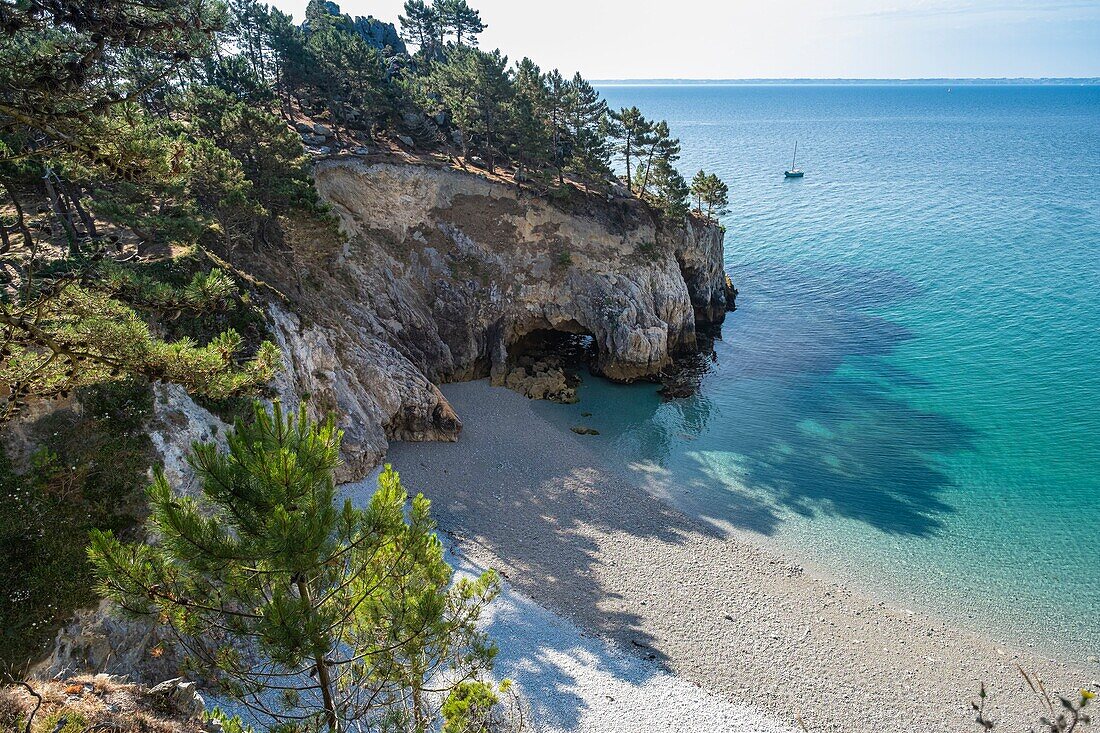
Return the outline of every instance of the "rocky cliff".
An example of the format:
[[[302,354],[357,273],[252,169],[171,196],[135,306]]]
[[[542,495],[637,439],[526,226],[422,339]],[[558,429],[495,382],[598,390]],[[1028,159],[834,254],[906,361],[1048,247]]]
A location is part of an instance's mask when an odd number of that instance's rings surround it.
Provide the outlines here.
[[[288,301],[272,306],[271,317],[289,366],[278,386],[287,400],[305,396],[318,412],[336,408],[346,429],[346,479],[380,462],[389,440],[454,440],[462,423],[433,384],[491,376],[503,381],[512,349],[533,335],[554,332],[592,336],[596,351],[594,370],[612,380],[628,381],[655,376],[669,364],[675,351],[694,349],[697,323],[720,323],[732,299],[722,265],[722,230],[691,217],[675,225],[663,224],[637,199],[576,195],[566,202],[536,198],[510,183],[452,169],[392,162],[370,162],[351,157],[318,162],[316,185],[338,219],[344,238],[288,224],[288,247],[277,257],[250,258],[247,265],[284,293]]]
[[[663,225],[636,199],[577,195],[565,202],[534,198],[511,183],[446,168],[345,158],[318,163],[315,183],[339,222],[334,227],[307,220],[285,221],[281,249],[229,253],[234,265],[269,295],[269,322],[286,361],[275,390],[288,405],[305,399],[316,416],[335,410],[345,434],[341,480],[356,480],[382,461],[390,440],[456,440],[462,422],[434,384],[492,376],[503,382],[514,356],[534,334],[560,333],[590,335],[595,349],[594,369],[611,379],[627,381],[659,375],[676,351],[694,349],[697,325],[720,323],[733,300],[722,265],[722,230],[691,218],[673,226]],[[139,680],[156,681],[173,671],[175,657],[153,652],[166,646],[157,629],[112,616],[102,608],[83,611],[62,630],[50,655],[37,669],[45,677],[86,669],[124,671]],[[184,456],[193,441],[223,440],[229,426],[193,402],[178,386],[157,386],[149,432],[160,464],[174,485],[187,492],[196,490]]]

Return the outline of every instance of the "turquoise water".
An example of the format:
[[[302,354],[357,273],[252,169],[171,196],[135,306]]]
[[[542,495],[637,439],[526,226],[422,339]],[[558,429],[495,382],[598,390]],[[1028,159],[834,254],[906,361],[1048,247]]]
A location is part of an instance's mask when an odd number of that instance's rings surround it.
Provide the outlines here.
[[[1082,658],[1100,650],[1100,87],[771,86],[674,87],[606,87],[601,90],[613,107],[636,103],[649,117],[666,118],[683,141],[685,174],[701,167],[717,172],[731,186],[725,261],[740,293],[697,397],[663,403],[653,386],[618,386],[587,378],[579,405],[541,407],[562,422],[584,421],[603,433],[591,443],[629,465],[638,478],[691,512],[770,539],[892,601],[916,605],[977,628],[991,624],[997,636]],[[795,139],[805,180],[783,180]]]

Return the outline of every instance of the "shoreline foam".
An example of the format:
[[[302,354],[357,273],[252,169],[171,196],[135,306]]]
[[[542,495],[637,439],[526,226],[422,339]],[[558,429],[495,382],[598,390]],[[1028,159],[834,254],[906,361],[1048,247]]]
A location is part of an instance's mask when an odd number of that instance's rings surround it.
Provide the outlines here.
[[[1040,675],[1054,691],[1071,692],[1100,678],[1100,670],[1087,670],[1034,653],[1012,649],[923,613],[894,607],[806,568],[804,564],[685,515],[625,479],[577,437],[538,415],[525,398],[482,382],[447,385],[443,391],[465,421],[463,436],[457,444],[393,444],[389,457],[410,488],[427,494],[442,528],[457,538],[474,563],[498,568],[518,592],[659,669],[664,668],[720,698],[790,723],[800,718],[810,730],[964,730],[972,718],[968,705],[983,680],[989,686],[994,717],[1007,729],[1026,729],[1038,719],[1038,705],[1015,668],[1017,664]]]

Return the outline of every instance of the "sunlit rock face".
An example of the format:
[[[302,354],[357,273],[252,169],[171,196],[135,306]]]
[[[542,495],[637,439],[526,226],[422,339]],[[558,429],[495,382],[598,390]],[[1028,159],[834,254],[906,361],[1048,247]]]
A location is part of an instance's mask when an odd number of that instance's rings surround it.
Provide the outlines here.
[[[344,237],[298,222],[288,222],[282,250],[237,253],[238,265],[278,290],[283,297],[269,304],[270,323],[287,365],[275,387],[286,403],[304,398],[316,415],[335,410],[345,431],[343,480],[361,476],[383,459],[389,440],[455,440],[462,424],[435,384],[488,377],[503,385],[516,366],[509,354],[536,332],[557,332],[592,337],[592,370],[613,380],[628,381],[653,377],[670,364],[674,353],[696,348],[696,323],[720,323],[727,308],[721,229],[691,218],[675,225],[661,224],[648,207],[631,198],[576,194],[564,202],[537,197],[511,183],[448,168],[347,158],[317,162],[314,179],[322,198],[330,204]],[[543,389],[564,400],[564,390]]]

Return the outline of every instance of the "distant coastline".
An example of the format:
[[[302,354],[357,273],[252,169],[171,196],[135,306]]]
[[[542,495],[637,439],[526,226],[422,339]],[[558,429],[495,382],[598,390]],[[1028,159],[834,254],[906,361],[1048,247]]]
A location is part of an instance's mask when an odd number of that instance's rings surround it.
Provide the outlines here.
[[[595,79],[591,83],[602,86],[747,86],[790,85],[813,86],[871,86],[894,85],[931,86],[998,86],[1009,85],[1032,86],[1091,86],[1100,85],[1100,77],[1064,78],[1042,78],[946,78],[880,79],[813,78],[795,79],[652,79]]]

